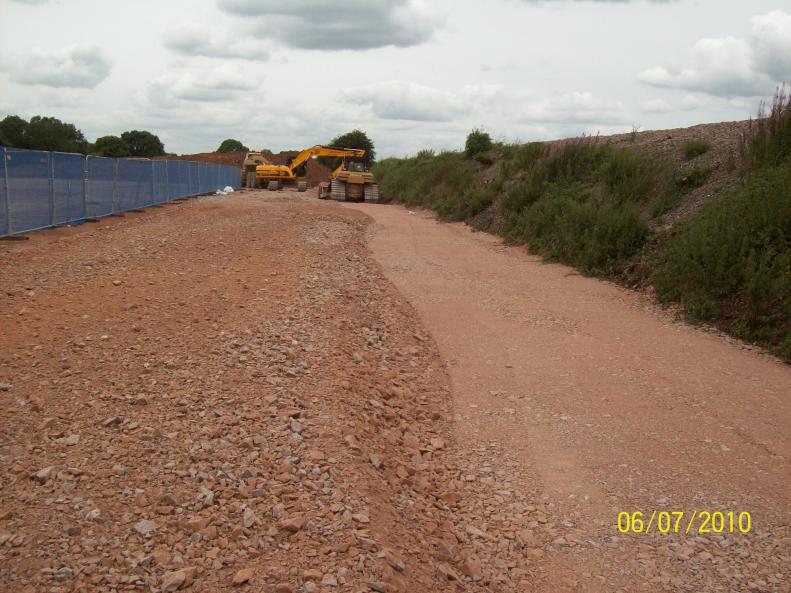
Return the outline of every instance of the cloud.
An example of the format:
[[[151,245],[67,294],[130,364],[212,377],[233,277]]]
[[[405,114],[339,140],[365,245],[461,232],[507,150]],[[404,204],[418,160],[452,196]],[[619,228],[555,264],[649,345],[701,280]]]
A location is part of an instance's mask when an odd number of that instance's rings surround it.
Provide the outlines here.
[[[755,62],[761,66],[764,72],[776,80],[786,81],[791,80],[791,15],[778,10],[765,15],[757,16],[752,19],[753,26],[750,40]]]
[[[370,106],[373,113],[379,118],[391,120],[429,121],[440,122],[451,121],[469,109],[464,100],[455,94],[414,83],[394,80],[350,89],[343,92],[342,97],[350,103]]]
[[[594,124],[625,124],[631,122],[620,102],[608,99],[599,98],[588,92],[572,92],[552,98],[546,98],[534,99],[521,106],[515,114],[515,119],[520,122],[527,123]]]
[[[112,62],[99,47],[91,45],[76,45],[54,50],[42,50],[34,47],[26,54],[12,58],[7,67],[10,79],[15,82],[27,85],[40,85],[53,87],[94,88],[110,74],[112,67]]]
[[[273,39],[287,46],[301,49],[340,50],[347,49],[362,50],[389,46],[406,47],[422,44],[430,39],[438,22],[431,12],[415,0],[340,0],[332,3],[319,0],[293,0],[287,3],[276,0],[218,0],[219,7],[227,13],[251,20],[256,37]]]
[[[661,114],[670,112],[674,109],[668,102],[663,99],[655,98],[657,99],[644,100],[640,105],[641,110],[646,113]]]
[[[699,109],[703,108],[707,106],[707,101],[696,95],[692,95],[690,94],[683,97],[681,101],[681,105],[682,109],[690,111]]]
[[[199,56],[232,59],[242,59],[256,61],[267,61],[270,56],[268,49],[260,42],[253,40],[244,40],[234,39],[215,32],[212,28],[194,23],[183,25],[166,33],[163,45],[179,54],[190,57]]]
[[[146,91],[148,102],[154,107],[166,109],[182,107],[182,102],[217,103],[236,98],[241,94],[257,90],[260,81],[253,81],[246,75],[244,69],[233,63],[226,63],[214,68],[187,72],[170,73],[158,77],[149,82]]]
[[[773,88],[785,80],[791,79],[791,15],[776,10],[766,15],[753,17],[751,33],[746,39],[732,37],[701,39],[690,48],[688,63],[684,66],[656,66],[640,73],[638,80],[655,87],[693,91],[724,97],[751,97],[765,95],[772,92]]]
[[[13,1],[20,4],[33,5],[41,5],[45,4],[49,2],[49,0],[11,0]]]

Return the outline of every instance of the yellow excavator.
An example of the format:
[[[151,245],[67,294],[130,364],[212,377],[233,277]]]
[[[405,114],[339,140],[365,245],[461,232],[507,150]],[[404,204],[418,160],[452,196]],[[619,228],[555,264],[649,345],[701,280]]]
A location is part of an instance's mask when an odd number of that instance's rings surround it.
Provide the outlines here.
[[[343,162],[331,175],[332,183],[323,182],[327,185],[327,195],[321,196],[321,184],[318,197],[348,200],[363,201],[367,195],[378,195],[378,190],[370,189],[374,182],[373,175],[366,171],[361,159],[365,156],[365,149],[347,148],[317,145],[304,150],[288,161],[287,165],[276,165],[268,163],[258,164],[255,169],[257,186],[277,191],[282,185],[296,183],[299,191],[306,191],[308,182],[298,179],[305,176],[308,159],[323,156],[344,158]]]

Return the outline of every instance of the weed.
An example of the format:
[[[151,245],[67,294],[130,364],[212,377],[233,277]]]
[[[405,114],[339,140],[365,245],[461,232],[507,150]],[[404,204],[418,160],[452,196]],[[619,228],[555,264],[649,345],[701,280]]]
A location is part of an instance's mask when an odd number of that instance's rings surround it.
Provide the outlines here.
[[[740,139],[739,146],[744,171],[748,172],[765,167],[776,166],[791,156],[791,99],[784,84],[776,90],[771,109],[767,115],[764,104],[760,108],[757,119],[751,120],[748,130],[743,133]]]
[[[709,141],[698,139],[694,139],[685,143],[683,150],[683,154],[688,161],[693,159],[710,151],[712,147],[711,143]]]

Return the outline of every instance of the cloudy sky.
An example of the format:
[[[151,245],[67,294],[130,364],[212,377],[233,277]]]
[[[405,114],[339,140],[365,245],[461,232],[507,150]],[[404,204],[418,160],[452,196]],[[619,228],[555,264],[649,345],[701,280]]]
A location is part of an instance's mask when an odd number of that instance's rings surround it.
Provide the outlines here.
[[[213,150],[223,138],[234,137],[255,148],[291,149],[324,142],[357,126],[369,132],[382,156],[409,154],[423,147],[449,148],[462,146],[466,133],[476,125],[507,141],[557,138],[586,133],[666,128],[749,117],[780,82],[791,81],[791,0],[289,0],[0,0],[0,115],[51,115],[76,124],[90,139],[135,128],[157,132],[168,150],[181,153]]]

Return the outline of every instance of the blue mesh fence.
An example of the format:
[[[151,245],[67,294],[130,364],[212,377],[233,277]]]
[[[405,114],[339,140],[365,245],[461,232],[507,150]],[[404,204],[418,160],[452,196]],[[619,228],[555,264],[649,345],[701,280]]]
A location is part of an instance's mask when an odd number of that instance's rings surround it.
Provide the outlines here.
[[[117,211],[116,204],[116,185],[115,181],[117,165],[120,161],[119,159],[100,157],[87,157],[86,164],[85,218],[99,218],[107,216]]]
[[[8,202],[8,215],[12,231],[15,232],[19,229],[32,230],[52,226],[51,173],[50,153],[46,152],[7,149],[6,154],[6,198]]]
[[[167,176],[167,161],[152,161],[153,173],[153,182],[154,202],[160,204],[168,201]]]
[[[180,197],[179,174],[179,165],[178,161],[165,161],[167,169],[167,198],[170,200]]]
[[[126,211],[140,209],[170,200],[214,192],[228,186],[238,189],[240,185],[239,171],[234,167],[215,164],[178,161],[135,159],[119,159],[7,148],[0,147],[0,155],[4,159],[0,168],[0,237],[59,225],[77,223]]]
[[[86,174],[85,170],[86,162],[85,157],[73,154],[51,153],[51,167],[53,207],[53,213],[52,224],[57,225],[67,224],[85,219],[85,201],[83,197],[86,181]]]

